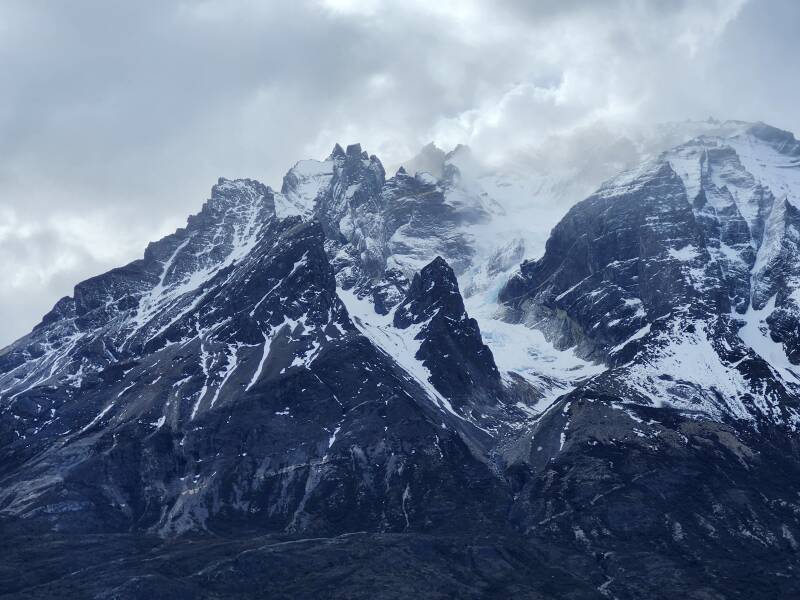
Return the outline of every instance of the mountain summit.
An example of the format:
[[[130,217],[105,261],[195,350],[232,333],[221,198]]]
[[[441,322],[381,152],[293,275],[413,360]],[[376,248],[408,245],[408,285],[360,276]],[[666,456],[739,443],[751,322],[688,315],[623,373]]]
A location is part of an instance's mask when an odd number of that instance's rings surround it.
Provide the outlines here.
[[[703,123],[700,134],[608,180],[561,219],[536,257],[529,208],[576,185],[467,169],[468,149],[446,154],[432,144],[389,179],[380,160],[357,145],[336,146],[325,161],[300,161],[285,175],[280,192],[252,180],[219,180],[201,210],[182,229],[148,246],[142,259],[80,283],[30,333],[0,352],[0,529],[6,542],[1,552],[0,595],[49,598],[68,591],[81,597],[344,597],[711,598],[790,597],[800,593],[796,574],[800,513],[795,482],[800,478],[800,145],[792,134],[759,123]]]

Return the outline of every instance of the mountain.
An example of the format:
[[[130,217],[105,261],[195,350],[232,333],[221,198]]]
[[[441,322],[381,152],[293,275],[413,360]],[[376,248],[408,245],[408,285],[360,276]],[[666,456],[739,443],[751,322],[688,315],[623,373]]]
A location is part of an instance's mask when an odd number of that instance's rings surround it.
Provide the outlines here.
[[[677,147],[608,182],[586,200],[573,207],[553,231],[542,259],[526,262],[498,295],[507,319],[540,328],[555,345],[604,363],[609,368],[561,398],[531,429],[532,437],[519,451],[520,469],[525,468],[529,505],[520,511],[520,519],[531,519],[529,527],[574,533],[586,547],[607,556],[609,589],[618,594],[619,578],[645,595],[659,594],[647,581],[666,579],[661,569],[676,569],[681,557],[691,556],[706,573],[680,591],[680,595],[720,594],[724,597],[778,597],[787,592],[777,581],[796,570],[796,493],[791,484],[798,467],[798,367],[792,360],[793,345],[788,330],[797,330],[796,280],[792,279],[795,229],[793,224],[800,160],[797,143],[791,135],[766,126],[740,124],[729,136],[704,136]],[[749,579],[753,563],[770,574]],[[532,463],[539,466],[534,476],[527,470]]]
[[[499,295],[513,319],[540,325],[558,347],[576,346],[580,354],[626,370],[629,392],[710,416],[796,424],[797,367],[790,361],[796,351],[793,332],[798,322],[796,263],[796,187],[800,182],[800,147],[790,134],[757,125],[726,139],[700,137],[611,180],[586,200],[573,208],[554,229],[542,260],[526,262]],[[661,376],[681,374],[680,385]]]
[[[431,145],[389,179],[380,160],[355,145],[335,147],[326,161],[300,161],[285,175],[280,192],[252,180],[219,180],[201,211],[173,234],[148,246],[142,259],[79,284],[27,335],[0,352],[0,531],[7,543],[0,552],[0,596],[20,598],[79,597],[114,598],[396,597],[653,598],[779,598],[796,596],[800,527],[798,422],[800,373],[798,211],[800,204],[800,145],[791,134],[762,124],[711,122],[668,129],[678,143],[611,178],[562,216],[538,258],[531,242],[543,224],[528,222],[544,199],[566,198],[587,184],[579,178],[505,175],[485,170],[480,156],[464,146],[446,154]]]

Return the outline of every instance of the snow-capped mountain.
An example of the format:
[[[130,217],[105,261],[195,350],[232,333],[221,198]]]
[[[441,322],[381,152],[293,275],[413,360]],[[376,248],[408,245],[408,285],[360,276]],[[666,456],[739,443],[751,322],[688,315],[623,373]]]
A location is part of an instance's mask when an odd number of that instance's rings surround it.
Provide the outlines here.
[[[776,597],[795,594],[800,505],[797,500],[800,351],[800,253],[797,223],[800,205],[800,145],[791,134],[760,124],[710,122],[669,128],[670,149],[642,144],[642,162],[589,192],[590,180],[574,174],[497,174],[463,146],[447,154],[431,146],[388,179],[381,161],[356,145],[335,147],[326,161],[300,161],[285,175],[280,192],[252,180],[220,180],[200,212],[173,234],[148,246],[142,259],[79,284],[26,336],[0,352],[0,525],[10,543],[0,592],[49,598],[66,584],[83,596],[251,597],[269,588],[274,596],[320,596],[335,588],[342,597],[393,597],[396,593],[468,597]],[[539,241],[554,202],[571,203],[588,194],[556,224],[541,255]],[[28,576],[12,567],[33,560],[50,567]],[[81,550],[98,542],[104,553]]]
[[[573,208],[554,230],[542,260],[525,263],[499,296],[518,320],[540,324],[558,347],[576,347],[580,354],[619,368],[612,376],[629,386],[624,395],[721,418],[778,420],[795,428],[799,420],[797,398],[800,370],[789,359],[795,354],[799,304],[797,270],[797,187],[800,183],[800,147],[790,134],[762,126],[741,126],[724,136],[701,137],[673,149],[608,182],[584,202]]]

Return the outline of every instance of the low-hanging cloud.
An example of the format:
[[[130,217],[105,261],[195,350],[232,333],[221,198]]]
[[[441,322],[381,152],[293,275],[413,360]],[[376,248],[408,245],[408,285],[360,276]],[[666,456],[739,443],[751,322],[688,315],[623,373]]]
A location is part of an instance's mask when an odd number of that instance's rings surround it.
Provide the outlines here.
[[[800,131],[800,116],[796,111],[798,37],[790,28],[800,20],[800,5],[792,0],[558,1],[299,0],[264,2],[237,0],[54,3],[37,0],[9,0],[0,5],[0,70],[4,79],[0,101],[0,191],[0,346],[25,332],[80,279],[140,256],[146,242],[173,229],[201,205],[216,177],[255,177],[275,186],[295,159],[326,156],[334,142],[357,142],[394,166],[431,140],[445,148],[468,143],[486,163],[522,169],[591,168],[592,158],[612,146],[621,162],[633,151],[619,140],[649,123],[710,116],[763,121]]]

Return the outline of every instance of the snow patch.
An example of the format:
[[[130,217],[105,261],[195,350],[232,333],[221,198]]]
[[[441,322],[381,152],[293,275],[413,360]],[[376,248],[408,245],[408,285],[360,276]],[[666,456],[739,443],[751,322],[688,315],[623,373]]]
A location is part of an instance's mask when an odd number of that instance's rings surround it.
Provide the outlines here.
[[[694,260],[700,255],[698,251],[695,247],[688,245],[682,248],[678,249],[670,248],[668,252],[669,256],[679,261],[684,262],[688,262]]]
[[[800,368],[790,362],[781,343],[776,342],[771,338],[766,320],[775,309],[776,296],[772,296],[763,309],[757,310],[751,306],[745,315],[734,315],[735,317],[744,319],[745,325],[739,330],[738,334],[741,339],[770,365],[774,372],[780,376],[784,381],[795,384],[800,383]]]

